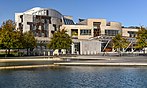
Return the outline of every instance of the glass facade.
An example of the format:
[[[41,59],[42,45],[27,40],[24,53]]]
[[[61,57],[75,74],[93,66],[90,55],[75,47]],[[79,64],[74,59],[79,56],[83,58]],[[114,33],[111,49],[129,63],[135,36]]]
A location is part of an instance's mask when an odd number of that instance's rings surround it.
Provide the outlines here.
[[[80,31],[80,35],[91,35],[91,30],[89,29],[81,29]]]
[[[73,20],[68,19],[64,18],[64,21],[65,25],[74,25],[74,24]]]
[[[93,22],[93,27],[94,33],[94,37],[99,36],[100,36],[101,30],[100,32],[101,28],[100,29],[101,22]]]
[[[105,31],[105,35],[110,36],[116,36],[119,32],[119,30],[114,30],[106,29]]]

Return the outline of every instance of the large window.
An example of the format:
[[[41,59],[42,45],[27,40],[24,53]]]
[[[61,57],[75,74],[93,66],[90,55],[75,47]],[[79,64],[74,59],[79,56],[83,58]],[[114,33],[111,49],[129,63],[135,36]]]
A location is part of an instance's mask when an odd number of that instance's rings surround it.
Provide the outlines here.
[[[101,29],[100,28],[101,22],[93,22],[93,24],[94,36],[95,37],[100,35],[100,31]]]
[[[91,35],[91,30],[89,29],[81,29],[80,31],[80,35]]]
[[[110,30],[106,29],[105,31],[105,35],[110,36],[116,36],[119,32],[119,30]]]
[[[78,36],[78,29],[71,29],[71,35],[74,36]]]

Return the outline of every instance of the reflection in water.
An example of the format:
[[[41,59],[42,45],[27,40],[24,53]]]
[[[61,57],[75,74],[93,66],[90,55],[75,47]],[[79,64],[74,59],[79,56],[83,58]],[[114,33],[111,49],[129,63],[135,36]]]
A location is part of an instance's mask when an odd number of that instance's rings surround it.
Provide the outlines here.
[[[0,88],[146,88],[147,86],[147,68],[139,67],[141,68],[129,67],[58,67],[56,68],[43,68],[45,69],[40,68],[36,69],[32,69],[6,70],[0,70]]]

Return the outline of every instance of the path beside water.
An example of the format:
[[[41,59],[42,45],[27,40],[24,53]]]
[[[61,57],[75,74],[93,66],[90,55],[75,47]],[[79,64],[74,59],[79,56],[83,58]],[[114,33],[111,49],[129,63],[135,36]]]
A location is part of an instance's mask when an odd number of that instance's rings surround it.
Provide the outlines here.
[[[62,59],[66,59],[68,61],[66,62],[58,63],[54,63],[55,65],[70,66],[147,66],[147,56],[134,56],[128,57],[122,56],[124,57],[120,57],[108,56],[110,57],[106,56],[79,56],[75,57],[62,57]]]
[[[73,57],[53,57],[55,58],[51,57],[29,57],[13,58],[1,58],[0,61],[0,69],[13,69],[24,68],[28,68],[45,67],[62,66],[147,66],[147,56],[131,56],[127,57],[123,56],[124,57],[108,56],[75,56]]]

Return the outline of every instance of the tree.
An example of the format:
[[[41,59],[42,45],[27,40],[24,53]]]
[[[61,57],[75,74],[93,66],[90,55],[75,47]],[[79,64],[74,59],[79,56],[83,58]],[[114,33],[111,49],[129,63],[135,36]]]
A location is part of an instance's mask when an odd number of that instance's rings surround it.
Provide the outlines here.
[[[14,22],[11,20],[6,20],[8,21],[4,22],[3,23],[0,30],[0,48],[5,49],[6,49],[6,54],[10,54],[10,49],[18,49],[18,53],[19,51],[19,49],[24,48],[26,48],[28,52],[28,49],[32,50],[36,45],[36,40],[32,32],[28,31],[30,32],[22,33],[21,31],[15,30],[15,22]]]
[[[23,47],[27,49],[27,56],[28,54],[28,53],[29,48],[32,52],[33,48],[37,47],[36,46],[36,43],[37,41],[34,36],[32,32],[30,31],[26,32],[23,34],[23,42],[22,40],[23,44]]]
[[[56,50],[57,49],[61,50],[62,49],[67,49],[65,50],[69,49],[72,43],[72,39],[71,38],[66,32],[63,28],[62,30],[60,30],[56,31],[53,35],[53,37],[48,45],[48,48],[51,49]]]
[[[23,44],[22,40],[23,42],[23,33],[19,31],[14,31],[14,33],[15,33],[13,38],[15,39],[14,44],[14,48],[16,49],[20,49],[24,48]]]
[[[15,35],[14,36],[15,41],[14,42],[14,49],[17,49],[17,54],[18,56],[21,55],[19,51],[19,50],[24,48],[23,43],[23,33],[20,31],[14,31]]]
[[[125,48],[127,48],[127,47],[129,43],[126,39],[121,36],[121,34],[116,35],[112,40],[113,46],[114,49],[118,49],[116,50],[120,53],[121,50]]]
[[[14,48],[14,46],[16,43],[17,39],[15,39],[15,32],[14,34],[15,26],[15,22],[12,21],[12,20],[8,20],[5,22],[3,22],[0,32],[0,44],[2,47],[2,48],[6,49],[6,54],[10,54],[10,49],[13,48]],[[7,51],[8,49],[8,53]]]
[[[136,36],[137,41],[136,46],[137,49],[141,49],[145,47],[147,47],[147,29],[142,27],[141,27],[139,31],[137,33],[137,38]]]

